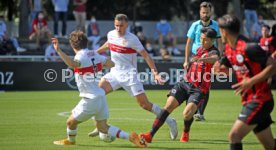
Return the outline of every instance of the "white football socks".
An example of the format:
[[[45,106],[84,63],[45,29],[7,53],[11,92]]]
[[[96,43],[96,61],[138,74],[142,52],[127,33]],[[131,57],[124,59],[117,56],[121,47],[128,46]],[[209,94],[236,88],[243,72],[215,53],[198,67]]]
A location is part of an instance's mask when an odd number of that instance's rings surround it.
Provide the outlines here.
[[[125,139],[129,139],[129,134],[128,133],[124,131],[119,129],[118,127],[110,125],[109,129],[108,130],[108,134],[117,138]]]
[[[67,129],[67,133],[68,139],[70,142],[74,142],[77,140],[75,140],[77,133],[77,129],[73,130],[72,130],[68,128]]]
[[[152,110],[151,111],[157,116],[159,116],[161,113],[161,109],[158,105],[154,104],[152,106]],[[168,116],[165,121],[167,123],[171,122],[172,120],[173,119]]]

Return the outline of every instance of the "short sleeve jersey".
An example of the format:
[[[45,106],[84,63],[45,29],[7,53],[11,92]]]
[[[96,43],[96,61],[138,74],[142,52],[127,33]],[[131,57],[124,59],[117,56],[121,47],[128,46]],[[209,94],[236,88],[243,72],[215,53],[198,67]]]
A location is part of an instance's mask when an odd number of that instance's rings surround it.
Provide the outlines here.
[[[193,62],[186,75],[186,80],[195,87],[199,89],[204,93],[206,93],[209,91],[211,84],[211,69],[213,65],[214,64],[199,62]],[[198,48],[195,56],[193,57],[205,58],[215,55],[220,56],[219,51],[216,47],[212,46],[212,47],[208,49],[204,49],[201,47]]]
[[[133,34],[127,31],[124,36],[119,36],[116,30],[113,30],[109,32],[107,36],[108,40],[109,48],[111,52],[111,59],[115,64],[115,68],[119,66],[123,66],[128,69],[131,68],[137,68],[137,52],[140,52],[144,50],[144,48],[143,46],[137,37]]]
[[[232,67],[235,73],[238,82],[242,81],[244,76],[250,78],[254,76],[259,73],[265,68],[268,57],[269,57],[266,52],[261,49],[257,44],[252,44],[246,43],[245,39],[239,38],[236,43],[236,47],[237,48],[233,49],[227,44],[225,46],[225,52],[223,57],[221,58],[220,63],[228,67]],[[269,86],[266,79],[263,81],[258,83],[254,85],[253,86],[252,88],[242,91],[243,94],[244,92],[244,96],[242,96],[242,103],[245,104],[248,102],[252,101],[256,101],[261,102],[268,101],[272,99],[272,94]]]
[[[104,96],[105,94],[104,90],[98,86],[98,82],[100,81],[101,73],[104,64],[107,58],[99,54],[95,51],[93,50],[83,49],[79,51],[78,51],[74,58],[74,60],[80,63],[80,67],[74,69],[75,75],[75,79],[80,93],[80,97],[84,97],[92,99],[98,96]]]

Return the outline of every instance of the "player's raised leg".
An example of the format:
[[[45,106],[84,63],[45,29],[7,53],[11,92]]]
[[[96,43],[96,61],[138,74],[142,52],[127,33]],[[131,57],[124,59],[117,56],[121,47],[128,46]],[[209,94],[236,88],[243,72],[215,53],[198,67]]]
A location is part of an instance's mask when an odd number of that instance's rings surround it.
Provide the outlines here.
[[[177,107],[179,106],[179,104],[177,100],[172,96],[169,96],[165,105],[164,109],[160,109],[160,114],[158,115],[157,116],[153,123],[152,127],[150,132],[146,133],[141,133],[140,135],[141,139],[148,143],[151,143],[152,139],[155,134],[164,123],[167,118],[172,111]]]
[[[159,106],[148,101],[148,99],[145,93],[142,93],[140,94],[136,96],[135,96],[137,101],[142,108],[151,112],[155,114],[157,117],[161,115],[162,114],[162,110]],[[176,139],[176,138],[178,134],[177,125],[175,119],[171,118],[167,116],[165,120],[165,121],[169,127],[170,131],[170,137],[172,140]]]

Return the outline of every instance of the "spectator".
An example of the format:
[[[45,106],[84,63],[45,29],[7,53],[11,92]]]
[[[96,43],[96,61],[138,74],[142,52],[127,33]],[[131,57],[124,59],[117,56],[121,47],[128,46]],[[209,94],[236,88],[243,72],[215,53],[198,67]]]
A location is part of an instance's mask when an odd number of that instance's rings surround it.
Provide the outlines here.
[[[143,28],[140,22],[135,22],[134,26],[132,26],[132,32],[136,35],[138,34],[136,33],[143,32]]]
[[[55,50],[52,44],[49,44],[47,48],[45,50],[45,56],[44,60],[47,61],[56,61],[60,60],[59,57],[59,56]]]
[[[242,24],[243,28],[243,35],[247,38],[249,39],[249,32],[246,27],[246,20],[243,20],[243,26]]]
[[[167,42],[172,43],[173,47],[173,54],[178,55],[180,54],[180,52],[177,48],[176,45],[177,47],[177,39],[172,33],[172,28],[171,26],[167,21],[166,17],[162,16],[160,22],[159,21],[156,25],[156,29],[158,34],[158,43],[161,49],[163,46],[164,42]]]
[[[4,17],[2,16],[0,16],[0,42],[1,46],[7,48],[5,51],[8,53],[9,53],[13,51],[14,51],[13,46],[16,50],[16,52],[24,52],[27,50],[24,48],[20,47],[18,42],[16,38],[12,37],[9,37],[9,36],[7,32],[6,24],[4,20]]]
[[[145,46],[147,42],[147,38],[145,36],[143,32],[138,32],[136,36],[137,36],[142,45]]]
[[[34,20],[32,24],[32,31],[29,37],[30,41],[31,40],[35,38],[36,40],[37,48],[41,49],[40,42],[41,38],[42,39],[48,38],[49,43],[51,40],[51,33],[49,29],[48,30],[48,25],[43,12],[42,11],[38,13],[37,16]]]
[[[75,9],[74,7],[73,13],[75,17],[75,19],[77,23],[77,28],[83,30],[81,31],[85,32],[85,28],[86,16],[86,4],[87,0],[74,0],[73,3],[75,5]]]
[[[270,54],[272,58],[276,59],[276,38],[270,35],[269,34],[270,30],[270,26],[269,26],[265,24],[262,27],[261,31],[262,35],[262,37],[260,39],[259,44],[264,51],[266,51],[269,56]],[[268,78],[268,83],[270,86],[272,82],[272,78]]]
[[[263,50],[267,52],[270,56],[271,54],[273,58],[276,58],[275,55],[276,57],[276,51],[275,53],[276,45],[276,41],[275,37],[269,35],[270,29],[271,28],[267,25],[265,23],[262,27],[261,31],[262,33],[262,37],[260,39],[259,43]]]
[[[145,48],[149,55],[152,57],[156,56],[156,52],[152,45],[150,41],[146,41]]]
[[[32,24],[35,18],[37,17],[38,13],[42,11],[42,1],[40,0],[29,0],[30,10],[31,11],[30,18],[30,23],[29,30],[31,33],[32,29]]]
[[[160,48],[160,54],[164,61],[165,60],[170,60],[171,58],[172,47],[171,42],[165,42],[163,47]]]
[[[58,20],[59,22],[61,15],[62,17],[62,36],[66,38],[67,38],[66,32],[67,24],[67,15],[69,0],[52,0],[52,2],[54,6],[55,15],[54,18],[54,34],[56,38],[58,35]]]
[[[100,35],[100,31],[96,20],[96,17],[92,15],[91,18],[91,20],[87,28],[87,32],[88,38],[89,41],[93,43],[92,44],[91,48],[94,50],[98,49],[100,45],[99,46],[100,37],[101,39]]]
[[[145,47],[147,42],[149,42],[145,36],[143,32],[143,28],[140,22],[135,22],[135,24],[132,29],[132,32],[136,35],[143,46]]]
[[[251,31],[252,27],[253,24],[257,23],[258,19],[257,17],[257,13],[256,10],[259,4],[258,0],[245,0],[244,5],[244,12],[246,23],[245,22],[247,31]],[[253,36],[251,32],[249,32],[249,38],[252,38]]]
[[[263,20],[263,16],[259,15],[258,20],[255,24],[253,24],[252,28],[251,32],[252,30],[252,41],[257,42],[258,42],[262,34],[261,33],[262,27],[264,24]]]

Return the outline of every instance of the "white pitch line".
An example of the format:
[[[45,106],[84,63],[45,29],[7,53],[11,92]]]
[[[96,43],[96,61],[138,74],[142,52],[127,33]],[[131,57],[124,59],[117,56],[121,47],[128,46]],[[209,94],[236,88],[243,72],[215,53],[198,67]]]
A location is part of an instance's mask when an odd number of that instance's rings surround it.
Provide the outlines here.
[[[109,118],[109,120],[120,120],[135,121],[139,121],[137,122],[146,121],[151,122],[154,120],[152,119],[145,119],[131,118],[125,117],[123,118]],[[206,122],[197,122],[201,124],[214,125],[220,125],[227,126],[231,126],[234,124],[228,123],[224,123],[212,122],[208,122],[204,121]],[[60,112],[59,114],[58,112],[58,116],[66,117],[70,117],[68,116],[72,113],[68,112]],[[276,128],[276,126],[274,125],[272,125],[271,128]],[[116,109],[111,109],[114,110]],[[131,110],[133,110],[132,108]]]

